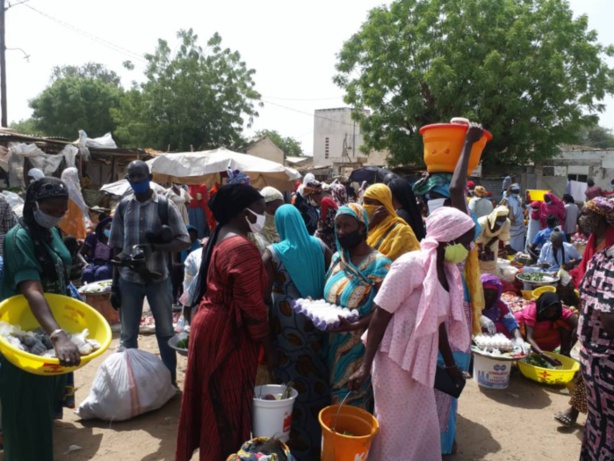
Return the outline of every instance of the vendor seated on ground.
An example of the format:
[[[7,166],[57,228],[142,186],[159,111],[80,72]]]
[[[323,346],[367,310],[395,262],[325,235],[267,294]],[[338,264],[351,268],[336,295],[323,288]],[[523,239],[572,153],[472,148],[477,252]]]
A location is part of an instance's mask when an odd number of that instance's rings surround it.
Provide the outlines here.
[[[545,355],[543,351],[554,351],[558,346],[562,355],[569,356],[571,350],[577,339],[576,329],[577,331],[578,317],[572,311],[562,306],[560,299],[556,293],[545,292],[536,301],[529,304],[521,311],[514,314],[527,342],[531,345],[532,350],[554,366],[562,365],[557,359]]]
[[[558,223],[558,219],[554,215],[549,215],[546,219],[547,227],[537,233],[534,239],[532,244],[529,248],[529,252],[534,259],[538,259],[542,248],[549,240],[550,236],[555,228],[561,231],[560,227],[557,227]]]
[[[540,266],[551,271],[558,271],[561,267],[566,270],[574,269],[580,262],[582,257],[577,250],[572,244],[565,242],[565,234],[556,228],[550,235],[549,242],[545,243],[542,248],[537,263]]]
[[[112,267],[110,262],[113,255],[113,251],[108,245],[108,239],[112,221],[112,217],[104,217],[98,224],[95,231],[87,236],[80,250],[80,254],[84,257],[89,264],[82,273],[82,283],[91,283],[103,280],[108,280],[112,278]]]
[[[485,307],[482,311],[482,316],[481,323],[483,332],[488,334],[501,333],[511,339],[515,338],[520,343],[525,343],[517,321],[505,302],[501,298],[503,290],[503,286],[499,278],[490,274],[482,274],[481,279],[484,292]]]

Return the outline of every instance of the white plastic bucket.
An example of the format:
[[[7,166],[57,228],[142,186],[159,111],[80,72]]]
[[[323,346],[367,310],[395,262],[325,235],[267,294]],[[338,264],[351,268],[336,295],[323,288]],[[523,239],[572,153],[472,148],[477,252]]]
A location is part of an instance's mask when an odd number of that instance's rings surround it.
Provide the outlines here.
[[[474,361],[473,370],[473,379],[477,382],[479,386],[491,389],[505,389],[508,387],[509,383],[512,361],[505,361],[483,356],[478,354],[473,354]]]
[[[281,394],[285,391],[286,385],[263,385],[255,387],[255,391],[253,401],[253,420],[252,427],[253,437],[275,437],[284,442],[288,442],[292,419],[293,404],[299,393],[294,389],[291,390],[291,397],[283,400],[265,400],[258,397],[263,397],[268,394],[276,395]]]

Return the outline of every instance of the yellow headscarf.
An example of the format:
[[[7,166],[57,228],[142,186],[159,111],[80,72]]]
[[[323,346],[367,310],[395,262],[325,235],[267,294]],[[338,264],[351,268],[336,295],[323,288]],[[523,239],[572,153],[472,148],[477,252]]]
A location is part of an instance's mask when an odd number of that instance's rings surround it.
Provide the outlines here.
[[[509,216],[509,211],[508,207],[500,205],[495,208],[487,217],[489,225],[491,229],[495,226],[495,224],[497,217],[505,216]]]
[[[412,251],[420,250],[420,246],[411,227],[401,218],[397,216],[397,214],[392,204],[392,194],[390,188],[383,184],[374,184],[367,189],[364,194],[364,198],[368,198],[376,200],[382,204],[388,213],[387,217],[375,227],[371,227],[368,234],[367,243],[372,247],[376,249],[393,261],[403,254]],[[369,220],[372,217],[374,210],[378,206],[370,205],[363,205],[369,215]]]

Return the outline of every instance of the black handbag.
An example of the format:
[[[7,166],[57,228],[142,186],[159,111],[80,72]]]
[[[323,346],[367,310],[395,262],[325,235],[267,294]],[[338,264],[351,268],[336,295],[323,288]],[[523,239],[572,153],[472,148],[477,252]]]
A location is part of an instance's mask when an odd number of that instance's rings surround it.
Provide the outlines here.
[[[462,392],[464,388],[466,383],[466,379],[459,377],[452,377],[443,367],[437,366],[436,371],[435,379],[434,388],[455,398],[458,398]]]

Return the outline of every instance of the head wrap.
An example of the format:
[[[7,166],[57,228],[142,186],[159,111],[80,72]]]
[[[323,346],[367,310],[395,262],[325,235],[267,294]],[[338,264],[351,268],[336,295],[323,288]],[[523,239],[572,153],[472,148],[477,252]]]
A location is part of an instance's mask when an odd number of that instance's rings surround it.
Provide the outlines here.
[[[537,318],[538,321],[543,321],[547,320],[551,321],[555,321],[559,320],[562,315],[562,305],[560,299],[556,293],[550,292],[546,292],[541,295],[536,302],[536,306]],[[549,318],[544,317],[545,312],[549,307],[558,304],[558,307],[556,313],[553,317]]]
[[[278,231],[281,241],[272,246],[286,269],[292,281],[303,298],[310,297],[317,299],[322,298],[325,279],[325,265],[322,247],[318,239],[308,234],[306,226],[298,210],[293,205],[283,205],[275,212],[275,225]]]
[[[270,186],[265,186],[260,192],[260,193],[265,200],[265,203],[269,203],[278,200],[284,201],[284,198],[282,193],[278,190]]]
[[[34,211],[37,207],[37,202],[42,202],[52,199],[68,199],[69,195],[67,186],[60,180],[54,177],[43,177],[30,183],[26,190],[26,195],[23,208],[23,216],[20,221],[21,226],[28,232],[34,245],[35,255],[46,277],[53,281],[57,280],[66,285],[69,280],[69,267],[65,268],[65,274],[58,273],[56,266],[56,261],[50,256],[47,248],[52,239],[52,230],[41,227],[37,224],[34,218]]]
[[[337,211],[336,216],[345,215],[351,216],[357,220],[361,223],[365,225],[366,231],[367,232],[369,231],[368,222],[368,216],[366,210],[360,205],[356,203],[350,203],[347,205],[341,206]],[[340,248],[338,245],[338,249]]]
[[[541,204],[540,215],[542,229],[547,227],[547,217],[550,215],[554,216],[560,224],[564,223],[566,214],[565,209],[564,203],[556,196],[550,192],[544,194],[544,200],[548,199],[552,202],[549,206],[545,201]]]
[[[315,181],[315,177],[313,173],[306,173],[304,177],[302,183],[298,185],[297,192],[298,194],[303,195],[304,187],[310,182]]]
[[[532,218],[535,222],[536,221],[540,220],[540,216],[541,202],[537,201],[532,201],[530,205],[531,207],[531,220]]]
[[[45,177],[45,175],[42,170],[41,170],[38,168],[33,168],[28,171],[28,177],[30,177],[34,179],[35,180],[40,179]]]
[[[474,190],[476,186],[474,181],[470,180],[468,181],[467,182],[467,189],[472,190],[473,188]]]
[[[551,233],[549,238],[550,242],[554,243],[561,244],[564,242],[565,238],[564,234],[560,230],[555,228],[552,233]]]
[[[500,280],[497,276],[489,274],[481,274],[481,281],[484,290],[489,289],[495,290],[498,294],[497,299],[500,299],[503,291],[503,286]],[[489,307],[491,306],[486,306]]]
[[[425,357],[425,362],[413,365],[409,371],[412,378],[429,387],[433,387],[438,351],[438,331],[441,318],[448,318],[447,328],[450,345],[461,350],[466,350],[470,343],[470,330],[464,310],[464,299],[461,275],[457,265],[445,262],[444,267],[449,285],[449,295],[440,285],[437,267],[438,249],[441,243],[454,241],[475,227],[473,220],[466,214],[452,207],[441,207],[431,213],[426,222],[426,236],[421,243],[425,276],[421,295],[416,307],[416,320],[413,332],[408,332],[409,336],[406,354],[410,352],[415,357]]]
[[[196,297],[190,301],[190,306],[192,307],[199,303],[206,292],[207,288],[207,274],[213,250],[217,242],[220,230],[231,220],[247,207],[257,201],[263,199],[259,192],[251,186],[243,184],[229,184],[219,188],[213,197],[209,200],[208,205],[218,224],[208,240],[206,245],[203,250],[203,255],[200,265],[195,293]]]
[[[452,174],[448,173],[437,173],[433,174],[430,174],[416,182],[413,186],[414,193],[418,196],[424,196],[432,192],[436,192],[442,196],[449,198],[450,194],[449,188],[452,177]]]
[[[371,199],[376,200],[385,208],[389,215],[394,216],[396,215],[396,211],[392,204],[392,193],[389,187],[382,183],[378,183],[372,185],[367,188],[364,194],[363,198],[367,198]]]
[[[483,186],[476,186],[473,191],[475,196],[478,197],[482,197],[486,196],[487,191],[486,190]]]
[[[610,226],[614,226],[614,202],[612,199],[608,199],[604,197],[596,197],[588,201],[585,205],[587,209],[605,218],[608,225]]]
[[[393,198],[397,200],[401,205],[402,209],[406,211],[409,216],[409,221],[407,222],[413,230],[418,241],[422,240],[425,235],[424,225],[421,213],[411,186],[408,181],[401,178],[395,178],[388,185],[391,191]]]
[[[227,184],[236,184],[251,185],[250,177],[243,173],[238,170],[233,170],[229,168],[227,171],[228,177]]]
[[[301,194],[305,197],[309,197],[311,195],[318,193],[322,191],[322,184],[321,182],[314,179],[303,185],[303,193]]]
[[[106,225],[112,222],[112,218],[110,217],[106,217],[97,224],[95,231],[96,236],[99,241],[103,240],[104,234],[104,229]]]
[[[512,183],[510,187],[510,191],[515,190],[521,191],[520,190],[521,188],[519,184],[517,183]]]
[[[220,225],[224,225],[239,213],[253,203],[263,198],[259,192],[251,186],[244,184],[231,184],[220,187],[216,194],[209,200],[208,205],[212,212],[216,220]]]
[[[331,194],[332,198],[338,206],[342,206],[348,204],[348,195],[346,189],[344,185],[339,183],[332,183],[331,186]]]
[[[491,229],[495,226],[495,223],[498,217],[507,216],[505,217],[509,216],[509,209],[505,206],[502,205],[498,206],[489,214],[487,218],[489,225]]]

